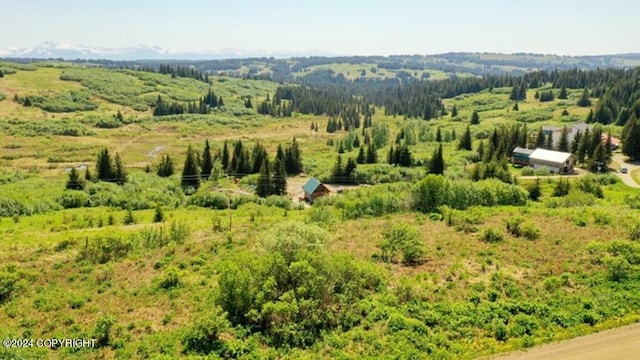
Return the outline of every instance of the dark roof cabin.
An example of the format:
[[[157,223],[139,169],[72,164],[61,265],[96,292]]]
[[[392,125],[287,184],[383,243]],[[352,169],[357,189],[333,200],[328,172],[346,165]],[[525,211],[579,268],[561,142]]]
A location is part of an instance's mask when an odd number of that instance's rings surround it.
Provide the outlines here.
[[[527,166],[530,164],[529,159],[530,155],[532,154],[534,150],[530,149],[520,148],[522,147],[517,147],[513,150],[512,154],[512,158],[511,159],[513,164]]]
[[[306,184],[302,186],[304,192],[304,196],[307,201],[311,203],[316,199],[320,197],[328,195],[331,191],[323,184],[317,179],[312,177],[308,181]]]

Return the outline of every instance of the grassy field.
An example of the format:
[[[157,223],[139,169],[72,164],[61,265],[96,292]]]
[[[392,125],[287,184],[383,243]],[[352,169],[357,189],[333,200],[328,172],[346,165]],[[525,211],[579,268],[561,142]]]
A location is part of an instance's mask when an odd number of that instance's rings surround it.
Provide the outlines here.
[[[519,205],[473,206],[460,211],[447,206],[434,213],[416,211],[414,204],[426,171],[423,166],[406,169],[385,165],[389,144],[378,150],[379,163],[357,166],[370,184],[349,189],[307,207],[285,198],[260,199],[251,195],[256,176],[205,182],[195,195],[185,196],[180,188],[180,174],[164,179],[142,170],[148,165],[155,170],[161,155],[170,154],[180,172],[189,143],[200,152],[207,138],[215,151],[226,141],[241,140],[251,147],[259,141],[272,157],[278,145],[290,143],[295,136],[302,150],[305,174],[294,181],[298,184],[310,177],[328,178],[337,156],[337,144],[347,132],[325,133],[327,117],[295,114],[290,118],[272,118],[243,107],[243,97],[263,98],[275,91],[277,83],[212,76],[212,89],[225,100],[225,108],[206,115],[187,115],[158,118],[133,108],[162,94],[177,101],[192,101],[205,94],[209,86],[196,80],[123,70],[49,66],[17,71],[0,79],[0,92],[7,95],[0,106],[0,240],[0,338],[93,338],[99,341],[94,349],[0,349],[0,358],[163,358],[211,356],[258,358],[473,358],[576,336],[640,320],[638,195],[611,175],[586,178],[602,186],[602,199],[579,190],[580,177],[571,178],[572,189],[566,197],[552,196],[558,180],[541,178],[542,198]],[[472,130],[474,147],[498,125],[525,122],[534,132],[542,125],[560,126],[585,119],[589,110],[575,105],[583,89],[570,89],[569,99],[539,103],[532,88],[515,112],[506,87],[444,100],[448,110],[455,104],[460,115],[427,121],[387,116],[378,108],[372,122],[389,127],[391,143],[401,129],[414,132],[418,140],[410,147],[415,161],[428,160],[438,145],[433,138],[438,127],[444,134],[445,175],[456,180],[469,176],[471,151],[458,151],[452,132],[461,137],[475,109],[481,120]],[[87,165],[93,170],[98,151],[104,147],[120,154],[130,177],[126,185],[91,183],[85,191],[71,192],[64,189],[69,166]],[[73,91],[89,91],[97,109],[55,114],[14,102],[14,95],[53,97]],[[387,261],[383,244],[394,236],[415,240],[414,247],[397,252],[422,249],[421,262],[403,264],[403,254],[397,255],[398,261]],[[237,305],[246,297],[263,307],[234,315],[235,308],[224,299],[228,279],[234,286]],[[113,130],[96,126],[97,119],[114,116],[120,110],[128,121]],[[300,247],[299,239],[308,239],[286,268],[281,263],[289,253],[270,238]],[[356,77],[368,65],[338,66]],[[92,206],[74,207],[71,199],[90,199]],[[514,188],[524,192],[534,181],[522,179]],[[154,222],[156,204],[161,206],[163,222]],[[59,80],[64,71],[81,80]],[[279,270],[297,285],[289,289]],[[477,185],[496,190],[493,181]],[[358,148],[342,155],[356,158]],[[318,123],[319,131],[310,130],[310,123]]]

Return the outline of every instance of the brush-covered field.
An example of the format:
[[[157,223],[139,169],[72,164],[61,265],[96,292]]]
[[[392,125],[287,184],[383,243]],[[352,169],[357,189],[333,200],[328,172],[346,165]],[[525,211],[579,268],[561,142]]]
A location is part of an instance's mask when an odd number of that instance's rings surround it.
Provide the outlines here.
[[[570,175],[568,188],[558,177],[540,176],[538,198],[529,195],[537,180],[519,176],[526,170],[507,166],[517,180],[507,183],[494,179],[469,181],[478,145],[499,126],[526,123],[532,134],[542,125],[560,126],[584,121],[590,109],[576,105],[584,89],[568,89],[568,99],[539,102],[534,93],[551,89],[550,83],[531,90],[515,111],[509,88],[496,88],[443,100],[447,110],[455,106],[458,113],[427,121],[384,115],[384,109],[374,109],[372,130],[325,132],[329,117],[294,113],[290,118],[257,114],[255,104],[275,94],[278,83],[213,76],[207,82],[136,70],[112,70],[54,62],[37,64],[0,64],[0,173],[0,338],[23,339],[71,338],[96,339],[95,348],[0,348],[0,358],[30,359],[175,358],[474,358],[586,334],[640,320],[640,194],[620,181],[615,173]],[[183,192],[180,175],[189,144],[202,155],[206,139],[215,153],[239,140],[250,149],[260,142],[273,159],[279,144],[289,146],[295,140],[302,153],[303,173],[288,178],[287,196],[257,197],[258,174],[232,178],[220,172],[203,181],[195,193]],[[126,184],[88,180],[81,190],[65,190],[71,168],[95,170],[98,153],[104,148],[119,155],[128,174]],[[375,163],[357,164],[357,182],[339,190],[332,174],[342,142],[344,160],[357,157],[361,148],[352,146],[354,136],[363,142],[365,135],[381,136]],[[158,96],[180,103],[198,102],[211,88],[225,103],[206,114],[152,115]],[[309,205],[299,201],[301,186],[312,176],[327,182],[334,193]],[[410,146],[414,167],[388,165],[386,155],[400,132]],[[446,166],[443,176],[427,175],[427,163],[441,143]],[[481,123],[471,126],[473,150],[458,150],[458,144],[475,110]],[[162,178],[155,173],[163,155],[170,155],[176,166],[174,175]],[[342,69],[349,74],[371,68],[365,64]],[[618,136],[622,127],[608,125],[604,130]]]

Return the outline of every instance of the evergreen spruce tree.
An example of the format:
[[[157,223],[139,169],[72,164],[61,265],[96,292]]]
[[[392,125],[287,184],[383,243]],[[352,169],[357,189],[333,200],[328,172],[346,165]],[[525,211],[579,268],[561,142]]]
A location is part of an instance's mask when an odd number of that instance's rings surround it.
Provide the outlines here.
[[[391,145],[389,150],[387,154],[387,163],[390,164],[395,164],[395,154],[393,145]]]
[[[162,155],[160,163],[158,166],[157,175],[161,177],[169,177],[173,175],[174,173],[174,165],[172,160],[168,154],[165,155]]]
[[[586,129],[585,134],[581,136],[580,142],[578,143],[577,154],[576,152],[577,161],[580,165],[585,163],[589,147],[589,137],[590,139],[589,129]]]
[[[200,185],[200,180],[199,167],[197,163],[195,151],[192,149],[191,145],[188,145],[185,161],[183,168],[181,179],[181,184],[182,188],[186,190],[190,188],[198,189]]]
[[[85,171],[85,175],[84,178],[86,182],[93,182],[93,176],[90,171],[89,167],[87,166]]]
[[[513,110],[514,111],[519,111],[519,107],[517,101],[514,105]]]
[[[365,153],[364,146],[363,146],[359,148],[359,151],[356,161],[358,164],[362,164],[366,163],[366,158]]]
[[[545,144],[545,139],[546,139],[542,126],[541,126],[537,134],[536,139],[535,148],[544,148]]]
[[[445,166],[443,157],[442,144],[440,144],[436,150],[434,152],[429,164],[428,172],[431,174],[444,174],[444,170]]]
[[[477,111],[474,110],[472,114],[471,121],[471,125],[478,125],[480,123],[480,119],[478,114]]]
[[[228,171],[230,164],[230,156],[227,142],[225,139],[221,156],[221,163],[222,167],[225,172],[229,172]]]
[[[348,184],[355,184],[356,182],[356,175],[357,165],[353,158],[351,157],[350,156],[343,172],[345,177],[344,182]]]
[[[160,206],[160,204],[157,204],[155,210],[153,221],[155,223],[160,223],[164,221],[164,215]]]
[[[633,115],[632,118],[630,118],[625,126],[622,151],[624,155],[628,156],[631,161],[634,161],[640,159],[640,125]]]
[[[547,136],[544,147],[546,148],[544,149],[549,149],[549,150],[553,149],[553,133],[554,132],[550,131]]]
[[[119,121],[119,122],[123,122],[124,120],[124,119],[123,115],[119,109],[118,109],[117,113],[115,117],[115,119]]]
[[[457,140],[457,136],[456,131],[454,128],[451,133],[451,139],[452,141],[456,141]]]
[[[441,129],[442,128],[438,127],[436,133],[436,142],[442,142],[442,136]]]
[[[116,153],[114,160],[114,175],[115,181],[118,185],[122,185],[126,183],[128,174],[122,163],[122,161],[118,153]]]
[[[340,155],[339,154],[332,170],[331,175],[332,182],[337,183],[341,183],[344,178],[343,166],[342,161],[342,156]]]
[[[458,116],[458,111],[456,105],[454,104],[451,111],[451,117],[453,118]]]
[[[276,154],[276,160],[280,160],[282,163],[284,165],[286,161],[286,156],[281,144],[278,144],[278,146]],[[286,167],[285,168],[286,170]]]
[[[127,212],[123,220],[124,225],[132,225],[136,223],[136,220],[133,214],[131,206],[128,206],[127,208]]]
[[[286,172],[285,168],[284,163],[281,159],[276,158],[274,162],[273,177],[273,194],[278,195],[285,195],[287,186]]]
[[[259,176],[257,181],[256,190],[256,194],[261,197],[265,198],[271,195],[273,190],[274,190],[273,186],[273,182],[271,170],[268,158],[264,158],[260,168]]]
[[[561,133],[558,143],[557,147],[558,151],[564,152],[568,152],[569,151],[569,147],[568,130],[566,126],[564,126]]]
[[[558,96],[558,99],[567,99],[568,97],[567,90],[565,85],[563,85]]]
[[[372,164],[377,163],[377,152],[376,147],[372,144],[374,143],[370,143],[367,149],[366,157],[366,161],[368,164]]]
[[[472,140],[470,130],[470,126],[468,125],[464,133],[460,139],[458,146],[459,151],[460,150],[472,150]]]
[[[606,149],[602,142],[599,142],[593,151],[593,152],[589,159],[589,167],[591,171],[596,172],[602,172],[607,170],[608,155]]]
[[[66,189],[75,190],[82,190],[84,187],[82,179],[80,177],[78,172],[75,167],[72,167],[69,173],[69,176],[66,185]]]
[[[213,166],[213,158],[212,158],[210,145],[208,139],[205,142],[205,146],[203,152],[202,160],[201,175],[203,179],[208,180],[211,174],[211,173]]]
[[[251,161],[252,159],[251,173],[259,173],[264,158],[268,157],[267,151],[266,150],[264,146],[260,143],[256,143],[253,148],[252,152]]]
[[[587,89],[585,88],[582,95],[580,99],[578,100],[577,105],[581,107],[587,107],[591,106],[591,102],[589,98],[589,93]]]
[[[107,148],[103,148],[99,153],[97,158],[96,169],[97,176],[98,180],[103,181],[114,181],[115,177],[113,170],[113,163]]]

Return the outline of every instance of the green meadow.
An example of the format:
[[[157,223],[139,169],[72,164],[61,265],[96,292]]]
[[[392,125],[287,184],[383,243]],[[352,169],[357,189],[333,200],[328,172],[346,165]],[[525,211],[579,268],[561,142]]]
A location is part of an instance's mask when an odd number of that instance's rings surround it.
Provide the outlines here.
[[[473,168],[482,164],[476,149],[487,144],[495,130],[526,124],[529,138],[544,125],[559,127],[584,121],[599,100],[592,96],[592,107],[577,106],[584,89],[569,87],[567,99],[557,99],[558,89],[547,83],[527,90],[525,101],[509,100],[512,87],[495,87],[442,99],[446,114],[428,120],[385,114],[385,108],[375,105],[371,128],[326,132],[330,116],[298,113],[282,117],[259,114],[257,104],[274,98],[280,83],[211,75],[208,83],[196,79],[142,71],[50,62],[29,64],[1,63],[0,96],[0,324],[0,337],[18,339],[70,338],[97,339],[95,348],[0,348],[0,358],[31,359],[314,358],[474,358],[556,341],[636,322],[640,319],[640,194],[620,181],[614,171],[592,175],[587,164],[580,164],[580,174],[569,176],[565,193],[557,176],[522,177],[528,170],[505,164],[509,182],[489,177],[472,181]],[[295,139],[301,150],[303,172],[287,177],[287,195],[256,196],[261,174],[224,175],[224,169],[185,192],[181,174],[189,145],[203,156],[206,140],[216,154],[240,139],[249,153],[259,143],[274,160],[279,145],[288,147]],[[198,102],[211,88],[225,103],[203,114],[152,115],[159,97],[184,105]],[[383,136],[374,162],[359,164],[349,180],[334,173],[337,157],[357,159],[366,137]],[[123,185],[95,179],[97,154],[104,149],[120,156],[128,177]],[[305,71],[333,70],[349,79],[386,77],[384,68],[372,73],[373,63],[347,64],[318,65]],[[299,201],[304,183],[313,176],[328,184],[334,192],[311,205]],[[78,190],[67,189],[70,169],[85,166],[95,176]],[[411,152],[412,166],[389,165],[387,158],[390,148],[406,144]],[[173,176],[158,177],[157,170],[163,155],[170,155],[176,167]],[[443,175],[428,174],[429,165],[441,145],[445,167]],[[451,76],[443,71],[425,69],[413,75],[418,78],[427,72],[431,82]],[[469,128],[473,150],[459,150],[460,139]],[[540,103],[535,93],[550,90],[557,94],[554,100]],[[601,130],[621,137],[623,126],[608,124]],[[469,125],[475,111],[480,124]],[[530,195],[536,186],[540,196]]]

